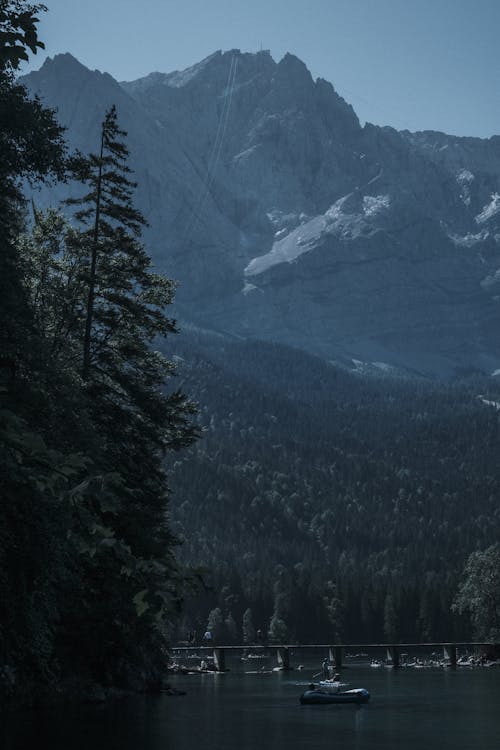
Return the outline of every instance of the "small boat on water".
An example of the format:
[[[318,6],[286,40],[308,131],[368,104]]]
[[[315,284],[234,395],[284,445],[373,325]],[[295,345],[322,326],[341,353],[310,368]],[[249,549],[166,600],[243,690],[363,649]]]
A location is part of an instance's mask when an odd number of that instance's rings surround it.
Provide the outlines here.
[[[318,681],[318,687],[324,691],[335,692],[340,692],[344,690],[348,687],[348,683],[341,682],[336,680],[329,679],[325,680]]]
[[[304,705],[315,704],[336,704],[351,703],[362,704],[368,702],[370,695],[369,691],[363,688],[356,688],[344,691],[334,692],[328,689],[317,688],[306,690],[300,697],[300,703]]]

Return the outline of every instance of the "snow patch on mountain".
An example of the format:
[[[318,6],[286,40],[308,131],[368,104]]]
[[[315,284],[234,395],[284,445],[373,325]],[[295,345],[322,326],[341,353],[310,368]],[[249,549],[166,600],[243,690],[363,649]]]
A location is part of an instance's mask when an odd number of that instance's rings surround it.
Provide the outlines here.
[[[233,158],[233,162],[237,163],[251,158],[254,153],[259,149],[259,145],[253,145],[237,154]]]
[[[493,193],[491,196],[491,201],[483,207],[482,211],[475,217],[476,224],[483,224],[491,218],[500,212],[500,193]]]
[[[301,255],[313,249],[317,244],[322,235],[327,231],[328,221],[326,215],[322,215],[314,218],[310,221],[294,230],[287,236],[274,242],[271,251],[265,255],[252,259],[246,268],[244,272],[246,276],[256,275],[276,265],[283,263],[291,263]]]
[[[497,411],[500,410],[500,403],[486,398],[482,395],[478,395],[477,398],[484,404],[488,406],[493,406]],[[494,371],[496,372],[492,374],[494,374],[498,371]]]
[[[252,293],[257,291],[262,293],[262,290],[258,287],[253,284],[247,282],[246,281],[242,290],[243,295],[247,296],[248,295]]]
[[[449,239],[457,246],[470,248],[482,242],[488,238],[489,234],[487,231],[484,230],[475,234],[470,232],[464,235],[448,234]]]
[[[274,229],[274,236],[276,240],[282,239],[299,226],[305,224],[314,218],[302,212],[298,213],[292,212],[288,212],[274,208],[266,214],[267,218]]]
[[[463,169],[458,172],[456,176],[457,182],[459,182],[459,184],[466,184],[470,183],[474,180],[474,176],[470,171],[466,169]]]
[[[252,259],[245,269],[245,276],[251,276],[259,274],[278,264],[294,262],[297,258],[319,246],[326,235],[332,235],[346,241],[362,235],[366,236],[376,230],[370,221],[390,208],[390,195],[365,196],[361,199],[354,193],[350,193],[337,201],[323,214],[302,223],[283,238],[283,227],[277,230],[271,251],[265,255]],[[278,217],[273,215],[275,222],[279,225]],[[299,221],[305,218],[300,214]],[[292,216],[286,215],[289,220]]]
[[[365,196],[363,199],[363,212],[366,217],[374,216],[384,210],[388,209],[390,204],[390,200],[389,195],[378,195],[376,196]]]

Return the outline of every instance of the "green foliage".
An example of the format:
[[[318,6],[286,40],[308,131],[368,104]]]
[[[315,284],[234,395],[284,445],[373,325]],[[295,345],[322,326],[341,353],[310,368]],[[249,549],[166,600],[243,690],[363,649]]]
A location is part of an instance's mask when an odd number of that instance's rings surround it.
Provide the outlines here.
[[[500,639],[500,544],[497,543],[482,551],[473,552],[467,560],[453,605],[453,609],[460,614],[468,612],[472,621],[475,637],[479,639],[485,639],[498,643]]]
[[[327,593],[323,598],[323,601],[329,624],[331,627],[331,631],[336,642],[340,642],[342,640],[340,635],[343,631],[344,606],[339,597],[336,585],[331,581],[327,581],[325,588]]]
[[[82,197],[67,202],[80,207],[74,217],[83,224],[76,243],[69,248],[85,279],[87,300],[79,300],[85,307],[82,341],[82,375],[97,406],[96,419],[118,436],[121,449],[135,451],[138,443],[143,443],[147,435],[150,451],[184,447],[192,442],[193,434],[186,416],[194,411],[191,404],[178,392],[166,397],[159,389],[175,370],[173,364],[152,348],[153,341],[176,331],[175,324],[164,312],[173,299],[174,282],[152,272],[150,259],[139,240],[145,220],[132,204],[133,183],[128,178],[129,169],[126,163],[129,152],[121,139],[126,134],[118,128],[116,111],[113,106],[106,114],[102,126],[100,155],[80,156],[73,160],[73,173],[80,177],[87,189]]]
[[[137,611],[137,614],[139,617],[146,612],[150,605],[145,601],[145,597],[146,597],[148,593],[148,589],[144,589],[139,592],[134,596],[133,601]]]
[[[84,301],[86,289],[83,258],[80,249],[80,237],[78,232],[68,223],[60,212],[50,209],[46,213],[35,210],[35,223],[31,231],[20,236],[18,246],[28,304],[32,310],[37,331],[44,341],[51,357],[57,361],[61,367],[77,368],[81,354],[79,341],[84,321]]]
[[[2,187],[0,193],[0,316],[3,323],[0,329],[0,384],[16,382],[18,391],[19,379],[26,376],[26,359],[31,359],[30,367],[36,367],[37,344],[33,339],[31,312],[24,300],[16,241],[16,237],[22,227],[24,202],[21,190],[22,179],[34,180],[62,174],[64,163],[64,146],[62,140],[62,128],[57,124],[53,112],[44,108],[38,100],[28,98],[26,90],[15,81],[14,73],[29,50],[40,46],[36,37],[36,12],[44,7],[22,2],[2,1],[0,5],[0,183]]]
[[[64,144],[54,115],[16,83],[14,75],[25,55],[42,47],[36,32],[38,5],[0,0],[0,310],[3,323],[0,334],[0,693],[23,693],[73,677],[142,688],[161,674],[169,637],[186,591],[196,585],[197,572],[188,576],[176,559],[211,571],[211,584],[189,600],[185,619],[201,630],[206,620],[216,639],[254,641],[256,626],[274,640],[452,638],[459,626],[449,612],[464,559],[471,553],[453,610],[470,613],[477,636],[498,638],[498,494],[500,490],[498,413],[477,399],[478,392],[500,400],[493,383],[444,385],[405,381],[364,381],[293,350],[254,342],[230,343],[195,334],[175,351],[184,356],[183,386],[204,404],[197,429],[190,422],[195,409],[179,389],[168,393],[164,384],[176,371],[171,358],[154,349],[177,326],[165,313],[176,285],[154,273],[140,238],[144,219],[134,206],[127,150],[114,107],[104,115],[98,153],[71,159],[71,171],[83,186],[72,223],[56,211],[36,212],[29,232],[23,224],[22,181],[61,175],[65,164]],[[173,528],[169,518],[169,492],[164,457],[176,453],[168,463],[174,486]],[[206,433],[202,445],[192,445],[201,429]],[[185,541],[179,554],[175,530]],[[176,451],[192,446],[184,457]]]
[[[24,2],[20,0],[0,0],[0,70],[17,70],[21,62],[30,60],[27,48],[35,55],[39,49],[44,49],[44,44],[38,39],[37,26],[39,20],[35,14],[48,8],[42,4],[33,4]]]
[[[175,373],[173,365],[152,348],[156,338],[176,329],[163,310],[173,297],[173,283],[154,274],[137,232],[143,221],[131,204],[132,184],[119,178],[127,173],[125,145],[115,144],[113,172],[103,171],[101,218],[94,246],[81,213],[82,227],[73,226],[56,211],[35,212],[30,232],[24,226],[21,180],[61,175],[64,165],[64,148],[54,116],[17,85],[12,74],[24,55],[18,44],[38,47],[34,6],[15,2],[0,4],[0,27],[3,58],[0,67],[0,174],[4,189],[0,198],[0,306],[2,318],[0,357],[0,648],[3,666],[0,676],[0,693],[27,697],[42,685],[52,686],[68,678],[143,687],[160,676],[164,664],[165,648],[185,590],[194,585],[196,575],[186,575],[175,561],[176,540],[170,529],[167,514],[168,489],[162,455],[192,443],[196,433],[189,421],[194,408],[181,392],[166,393],[165,380]],[[88,298],[92,282],[95,305],[90,330],[88,371],[81,371],[89,318]],[[90,272],[93,248],[97,250],[93,281]],[[92,163],[79,156],[83,171]],[[84,178],[91,181],[91,165]],[[114,133],[119,133],[113,113]]]
[[[70,163],[74,176],[88,188],[82,198],[68,199],[67,204],[80,206],[74,217],[88,227],[82,234],[82,242],[88,253],[86,314],[82,358],[82,375],[85,380],[89,379],[91,366],[95,377],[107,359],[100,354],[103,341],[108,352],[128,355],[127,343],[116,340],[117,331],[124,328],[123,320],[133,324],[139,318],[155,317],[147,307],[148,303],[160,306],[171,301],[171,282],[153,277],[149,272],[150,261],[137,240],[145,220],[132,204],[132,192],[136,185],[128,179],[129,170],[127,166],[128,150],[121,139],[127,134],[118,128],[116,110],[113,106],[106,114],[101,127],[100,153],[73,157]],[[158,332],[167,333],[173,329],[167,318],[161,314],[149,322],[152,326],[150,339]],[[107,342],[110,336],[115,336],[114,347]],[[146,298],[142,300],[136,290],[136,285]],[[101,380],[108,374],[104,370]]]
[[[253,623],[252,613],[250,608],[247,608],[243,615],[242,625],[242,629],[243,643],[248,645],[255,644],[256,640],[256,632]]]
[[[384,609],[384,623],[383,627],[385,640],[390,643],[393,643],[397,641],[397,637],[399,630],[396,608],[392,594],[388,592],[385,598]]]
[[[230,608],[240,628],[245,610],[250,608],[255,626],[267,631],[275,609],[276,567],[285,568],[282,590],[288,596],[288,609],[281,615],[293,640],[304,642],[337,639],[355,643],[384,639],[384,614],[387,597],[390,593],[396,615],[390,630],[398,641],[468,639],[472,636],[466,618],[457,618],[450,608],[467,555],[496,541],[500,531],[498,501],[500,486],[498,412],[480,400],[500,401],[499,386],[494,379],[457,383],[365,378],[353,375],[306,354],[278,345],[216,337],[196,330],[185,331],[175,352],[182,357],[181,384],[203,404],[200,420],[205,430],[203,440],[188,453],[172,462],[173,527],[185,542],[180,551],[184,563],[201,565],[211,570],[212,595],[205,594],[187,605],[190,618],[197,625],[216,604],[228,612],[218,593],[227,585],[235,598]]]
[[[224,621],[225,634],[228,643],[233,644],[239,643],[239,633],[237,625],[235,619],[230,611]]]
[[[44,682],[54,677],[59,668],[54,646],[54,636],[60,611],[59,599],[66,584],[65,566],[75,551],[69,537],[73,514],[70,499],[72,484],[85,463],[79,455],[65,455],[49,447],[40,434],[29,429],[26,422],[9,409],[3,408],[0,412],[0,495],[2,499],[0,518],[0,646],[6,664],[15,669],[19,681],[10,686],[17,691],[29,690],[29,680]],[[4,390],[1,396],[5,401],[9,394]],[[28,674],[22,669],[28,664],[30,668]]]
[[[224,622],[221,609],[218,607],[216,607],[209,612],[206,630],[211,632],[213,641],[217,643],[217,642],[221,642],[222,637],[224,633]]]
[[[289,641],[290,637],[288,628],[284,620],[275,612],[271,618],[269,626],[268,635],[269,641],[277,643],[286,643]]]

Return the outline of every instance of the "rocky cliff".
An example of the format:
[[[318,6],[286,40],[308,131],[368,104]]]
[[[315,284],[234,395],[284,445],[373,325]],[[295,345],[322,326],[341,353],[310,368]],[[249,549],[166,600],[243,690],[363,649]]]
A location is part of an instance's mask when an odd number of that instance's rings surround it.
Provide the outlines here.
[[[284,342],[334,360],[383,362],[429,374],[450,375],[458,368],[478,368],[491,373],[500,365],[500,139],[458,138],[435,132],[414,133],[360,124],[353,110],[324,79],[313,80],[304,63],[289,53],[278,63],[266,52],[246,54],[235,50],[215,53],[189,69],[166,74],[155,73],[136,81],[119,83],[106,74],[87,70],[68,54],[47,60],[40,70],[24,77],[24,84],[58,112],[71,146],[96,151],[99,123],[110,104],[116,104],[121,125],[127,130],[132,164],[138,184],[137,203],[151,224],[145,239],[158,267],[180,281],[177,303],[178,315],[199,325],[239,335]],[[45,189],[36,199],[42,203],[54,202],[63,192]]]

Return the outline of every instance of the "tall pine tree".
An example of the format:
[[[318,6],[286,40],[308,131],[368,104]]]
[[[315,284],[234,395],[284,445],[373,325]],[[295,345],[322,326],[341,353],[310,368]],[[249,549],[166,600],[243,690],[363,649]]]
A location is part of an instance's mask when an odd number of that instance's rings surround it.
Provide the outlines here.
[[[137,608],[144,620],[153,615],[160,621],[175,607],[182,592],[174,555],[175,541],[170,532],[167,516],[168,486],[163,464],[163,453],[190,445],[197,435],[191,421],[195,406],[179,391],[166,392],[165,382],[175,373],[175,366],[154,349],[155,341],[177,331],[176,324],[164,312],[173,299],[175,283],[153,272],[150,259],[141,242],[141,233],[146,221],[133,204],[134,183],[127,162],[129,153],[124,141],[126,133],[118,127],[116,108],[112,107],[106,114],[102,123],[98,153],[75,158],[72,165],[73,173],[86,188],[82,196],[67,202],[76,208],[75,217],[80,226],[78,240],[67,245],[67,258],[76,258],[84,291],[82,325],[74,339],[81,352],[81,378],[92,420],[102,437],[102,449],[97,460],[105,471],[118,471],[124,488],[120,498],[120,512],[111,518],[113,533],[132,550],[144,575],[144,585],[135,595]]]
[[[82,269],[87,287],[81,370],[82,377],[99,406],[99,418],[123,439],[128,435],[132,440],[137,428],[143,436],[146,432],[158,448],[179,447],[192,439],[184,415],[191,409],[181,394],[174,394],[167,398],[158,390],[174,370],[173,365],[151,349],[155,339],[176,331],[175,322],[165,315],[165,308],[172,302],[175,286],[174,282],[153,272],[150,259],[140,241],[145,219],[132,203],[135,184],[129,179],[130,170],[127,164],[129,153],[123,139],[126,133],[118,127],[116,110],[113,106],[102,121],[99,153],[73,159],[73,173],[88,189],[82,197],[68,200],[69,204],[77,207],[74,218],[83,225],[80,246],[87,258]]]
[[[14,76],[26,54],[43,46],[36,35],[36,12],[44,8],[16,0],[0,2],[0,309],[3,323],[0,333],[0,645],[0,694],[14,695],[63,680],[68,676],[129,685],[149,682],[159,670],[173,612],[180,606],[185,580],[175,560],[175,542],[168,525],[168,489],[163,466],[163,451],[188,445],[196,435],[189,419],[194,407],[180,392],[165,393],[165,381],[175,369],[153,349],[155,338],[175,331],[175,325],[163,311],[173,297],[174,283],[155,275],[139,239],[144,220],[132,205],[133,183],[128,179],[127,152],[112,109],[103,123],[102,154],[71,162],[89,190],[76,208],[81,227],[71,227],[56,213],[38,214],[32,234],[18,241],[24,222],[23,180],[62,174],[65,165],[62,132],[53,115],[17,83]]]

